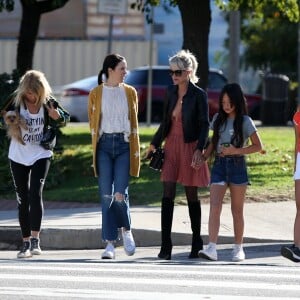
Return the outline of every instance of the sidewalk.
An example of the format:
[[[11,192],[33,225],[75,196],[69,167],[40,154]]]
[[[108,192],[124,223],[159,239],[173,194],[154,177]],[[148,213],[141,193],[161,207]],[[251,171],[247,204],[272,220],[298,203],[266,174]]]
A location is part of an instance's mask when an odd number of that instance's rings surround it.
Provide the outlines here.
[[[41,235],[41,242],[43,249],[93,249],[104,248],[101,239],[101,210],[98,205],[92,204],[46,202]],[[293,226],[296,210],[294,201],[284,201],[282,202],[256,203],[246,203],[244,211],[245,219],[244,243],[291,243],[293,239]],[[143,247],[160,245],[160,207],[149,207],[135,206],[131,208],[132,229],[137,246]],[[21,239],[17,217],[16,203],[12,201],[0,201],[0,250],[14,250],[20,247]],[[187,206],[175,206],[172,231],[173,245],[189,245],[191,241],[191,232]],[[218,244],[233,244],[233,230],[230,204],[224,204],[221,219],[221,224]],[[202,204],[202,233],[205,244],[207,244],[209,204]]]

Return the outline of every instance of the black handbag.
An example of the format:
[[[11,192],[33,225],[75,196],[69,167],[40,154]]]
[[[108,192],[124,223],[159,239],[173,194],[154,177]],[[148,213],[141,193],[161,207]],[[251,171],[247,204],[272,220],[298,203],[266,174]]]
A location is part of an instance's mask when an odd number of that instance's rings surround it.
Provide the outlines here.
[[[160,147],[154,150],[154,151],[150,153],[150,160],[149,167],[157,171],[161,171],[163,165],[164,159],[164,149]]]
[[[55,148],[56,140],[56,129],[53,127],[49,126],[48,125],[44,131],[42,139],[40,142],[40,144],[44,149],[49,150],[53,150],[54,146]]]

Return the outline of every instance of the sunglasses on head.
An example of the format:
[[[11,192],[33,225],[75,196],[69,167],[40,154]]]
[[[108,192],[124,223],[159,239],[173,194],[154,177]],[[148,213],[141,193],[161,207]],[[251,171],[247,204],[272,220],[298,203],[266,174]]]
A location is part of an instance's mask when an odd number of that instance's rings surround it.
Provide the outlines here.
[[[172,77],[173,75],[177,76],[181,76],[184,71],[185,70],[173,70],[175,71],[171,70],[170,69],[169,73]]]

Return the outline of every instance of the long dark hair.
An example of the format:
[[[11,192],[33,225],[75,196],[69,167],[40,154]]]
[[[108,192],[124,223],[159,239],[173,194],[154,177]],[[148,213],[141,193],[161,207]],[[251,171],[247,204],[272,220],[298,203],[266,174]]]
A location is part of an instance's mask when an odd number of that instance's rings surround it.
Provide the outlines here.
[[[102,84],[103,82],[103,74],[108,80],[108,69],[110,68],[114,70],[117,65],[121,62],[125,60],[125,57],[122,56],[118,54],[110,54],[106,56],[103,62],[103,66],[98,75],[98,85]]]
[[[244,115],[248,115],[246,99],[244,95],[240,85],[236,83],[232,83],[230,84],[226,84],[223,88],[220,94],[219,99],[219,108],[218,115],[214,123],[213,128],[213,133],[212,142],[214,146],[214,149],[216,149],[220,135],[220,128],[225,125],[227,121],[228,115],[223,109],[222,103],[224,94],[227,94],[230,100],[231,105],[235,107],[235,114],[236,112],[234,123],[233,122],[234,132],[231,142],[235,147],[242,147],[244,143],[243,130],[243,119]]]

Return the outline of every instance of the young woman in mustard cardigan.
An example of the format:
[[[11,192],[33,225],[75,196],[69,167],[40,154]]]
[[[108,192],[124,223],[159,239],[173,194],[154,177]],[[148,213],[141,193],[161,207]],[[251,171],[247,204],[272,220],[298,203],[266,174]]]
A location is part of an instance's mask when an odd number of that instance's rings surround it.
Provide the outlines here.
[[[106,244],[106,248],[102,255],[103,259],[115,259],[115,251],[114,244],[118,237],[118,230],[120,229],[122,233],[124,248],[127,255],[133,255],[135,252],[135,244],[131,229],[128,192],[129,175],[139,177],[140,163],[140,149],[138,131],[138,121],[137,117],[138,109],[138,100],[136,90],[123,82],[127,71],[127,64],[125,58],[117,54],[110,54],[104,60],[102,69],[99,74],[98,79],[98,86],[89,93],[88,109],[89,123],[92,137],[93,159],[93,165],[95,176],[98,177],[99,191],[102,210],[102,239]]]

